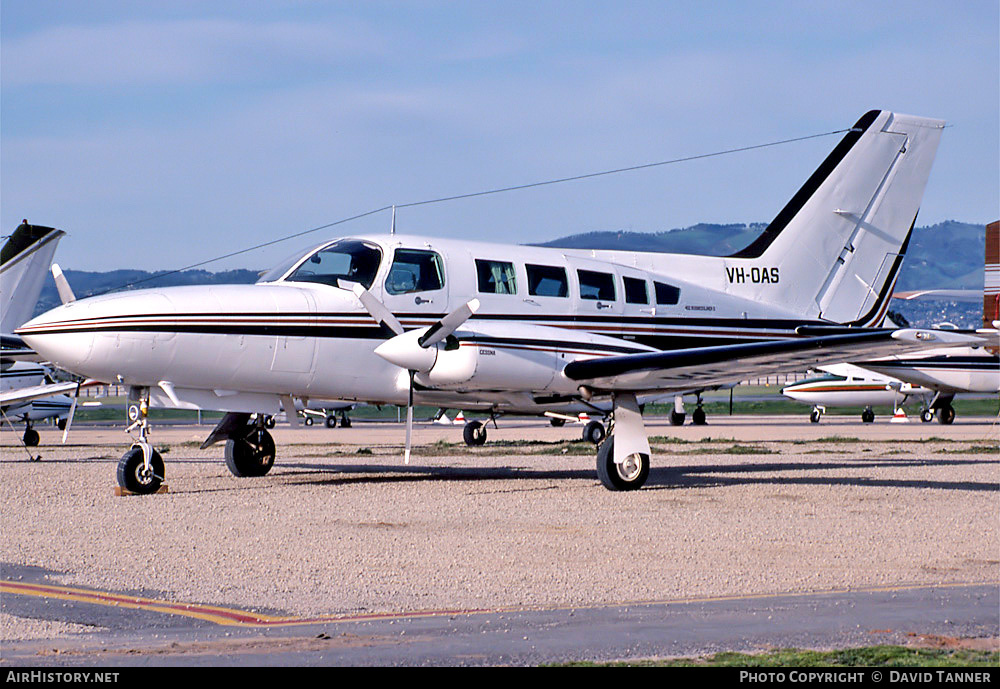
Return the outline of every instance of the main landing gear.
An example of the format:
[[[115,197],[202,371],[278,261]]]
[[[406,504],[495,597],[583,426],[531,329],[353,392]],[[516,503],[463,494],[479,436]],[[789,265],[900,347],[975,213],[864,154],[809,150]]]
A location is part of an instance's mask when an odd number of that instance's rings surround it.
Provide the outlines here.
[[[671,425],[680,426],[684,424],[686,417],[683,400],[683,396],[676,396],[674,402],[674,408],[671,412],[669,419]],[[691,419],[693,425],[707,425],[707,415],[703,408],[703,402],[701,392],[697,392],[696,409],[692,412]]]
[[[218,442],[225,442],[225,459],[227,467],[235,477],[257,477],[266,475],[273,466],[276,455],[275,443],[268,430],[267,415],[231,412],[226,414],[201,446],[202,450]]]
[[[596,464],[598,477],[604,487],[612,491],[628,491],[640,489],[648,478],[650,471],[650,450],[646,433],[636,398],[633,394],[619,394],[614,397],[614,410],[609,435],[599,447]]]

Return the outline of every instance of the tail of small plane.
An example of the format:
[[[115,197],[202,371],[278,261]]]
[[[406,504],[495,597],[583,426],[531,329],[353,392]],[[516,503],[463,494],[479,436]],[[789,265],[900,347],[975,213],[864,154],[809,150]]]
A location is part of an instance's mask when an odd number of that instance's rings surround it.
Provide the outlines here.
[[[945,122],[884,111],[871,111],[862,117],[753,244],[725,259],[727,275],[761,276],[757,299],[774,302],[804,315],[847,325],[878,326],[883,320],[916,217]]]
[[[24,220],[11,235],[0,251],[0,332],[11,333],[31,317],[39,297],[57,245],[64,232],[53,228],[28,224]]]

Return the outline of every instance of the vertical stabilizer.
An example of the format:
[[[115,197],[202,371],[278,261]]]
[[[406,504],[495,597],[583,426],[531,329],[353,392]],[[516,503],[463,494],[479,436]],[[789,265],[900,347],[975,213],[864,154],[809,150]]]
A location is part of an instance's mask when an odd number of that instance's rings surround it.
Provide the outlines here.
[[[992,329],[994,321],[1000,320],[1000,220],[989,224],[986,228],[984,292],[983,313],[984,327]]]
[[[0,333],[11,333],[32,316],[57,245],[64,232],[50,227],[31,225],[23,221],[0,250]]]
[[[742,251],[726,258],[727,268],[742,266],[747,273],[755,269],[779,278],[779,286],[760,293],[760,299],[771,300],[804,315],[850,325],[877,325],[882,322],[916,217],[945,122],[884,111],[871,111],[862,117],[756,241]]]

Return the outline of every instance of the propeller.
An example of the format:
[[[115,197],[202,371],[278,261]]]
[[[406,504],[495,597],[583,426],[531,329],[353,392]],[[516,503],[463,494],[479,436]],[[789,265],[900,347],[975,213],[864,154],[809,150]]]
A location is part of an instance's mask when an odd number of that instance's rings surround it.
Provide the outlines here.
[[[449,337],[480,308],[479,299],[472,299],[427,328],[406,331],[388,308],[361,284],[355,284],[352,289],[361,303],[375,321],[391,330],[396,335],[375,348],[375,353],[387,361],[407,370],[409,387],[408,394],[404,463],[408,465],[411,449],[414,379],[416,374],[429,372],[436,362],[438,350],[435,346]]]

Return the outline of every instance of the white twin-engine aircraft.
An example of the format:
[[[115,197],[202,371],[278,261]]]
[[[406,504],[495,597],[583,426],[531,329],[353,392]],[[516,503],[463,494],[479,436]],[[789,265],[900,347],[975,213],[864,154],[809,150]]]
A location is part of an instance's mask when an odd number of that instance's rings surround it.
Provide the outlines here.
[[[226,462],[236,476],[264,475],[274,463],[275,447],[264,421],[282,407],[294,417],[295,399],[328,399],[407,405],[407,460],[413,403],[468,410],[536,413],[605,401],[612,406],[609,434],[597,454],[597,474],[608,490],[641,488],[650,471],[650,449],[639,405],[640,396],[681,393],[735,382],[748,377],[918,347],[971,341],[962,333],[880,329],[940,138],[944,122],[874,110],[861,118],[756,241],[733,256],[715,257],[640,252],[563,250],[399,235],[363,236],[331,240],[275,267],[254,285],[147,289],[73,301],[40,316],[18,330],[24,341],[57,365],[84,376],[131,386],[131,416],[141,435],[118,465],[118,481],[132,492],[155,492],[164,476],[164,462],[147,441],[145,411],[149,404],[230,411],[205,443],[226,441]],[[481,425],[466,435],[482,439]]]

